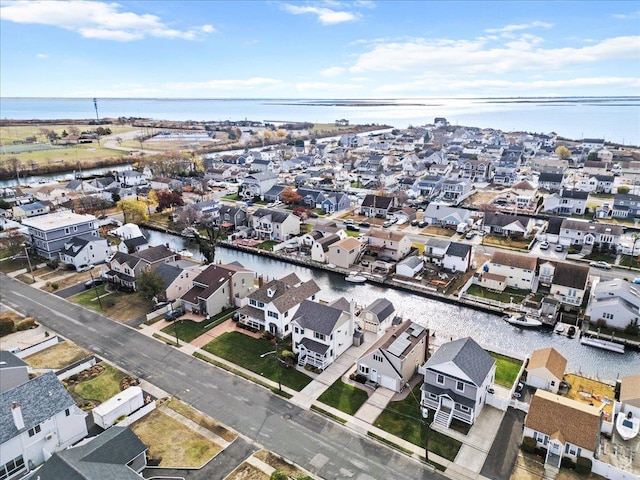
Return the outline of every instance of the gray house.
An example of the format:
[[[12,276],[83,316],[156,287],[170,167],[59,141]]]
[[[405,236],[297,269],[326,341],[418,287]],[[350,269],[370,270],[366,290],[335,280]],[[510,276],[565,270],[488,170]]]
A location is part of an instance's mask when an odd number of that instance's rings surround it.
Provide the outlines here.
[[[422,389],[421,406],[425,417],[430,409],[435,412],[434,422],[448,429],[453,418],[472,425],[484,406],[489,387],[493,384],[495,372],[495,360],[471,338],[465,337],[442,345],[427,362],[424,369],[424,383]]]
[[[82,215],[70,212],[59,213],[43,215],[23,220],[23,225],[28,227],[29,239],[32,248],[35,249],[36,254],[47,259],[57,259],[60,252],[69,241],[74,237],[85,234],[89,234],[98,237],[96,217],[92,215]]]

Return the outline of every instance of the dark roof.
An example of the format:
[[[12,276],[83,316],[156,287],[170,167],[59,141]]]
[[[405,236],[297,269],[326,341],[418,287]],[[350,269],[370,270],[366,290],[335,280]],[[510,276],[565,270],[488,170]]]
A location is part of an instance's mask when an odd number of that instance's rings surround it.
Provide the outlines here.
[[[512,223],[517,222],[524,228],[529,224],[530,218],[523,216],[497,213],[491,212],[486,212],[485,214],[484,225],[488,226],[499,227],[504,227]]]
[[[105,480],[109,479],[128,480],[138,480],[142,478],[133,470],[126,465],[146,451],[146,447],[129,427],[113,426],[87,443],[54,454],[38,471],[38,479],[43,480]]]
[[[576,190],[562,190],[561,195],[562,198],[568,198],[585,200],[589,197],[589,192],[587,192]]]
[[[371,194],[367,194],[363,200],[361,207],[370,207],[374,208],[387,209],[391,206],[394,199],[393,197],[380,196]]]
[[[300,343],[305,346],[306,349],[320,354],[324,355],[329,348],[329,344],[323,344],[306,337],[301,340]]]
[[[425,368],[430,368],[438,372],[438,366],[452,362],[468,376],[476,386],[481,386],[486,377],[491,370],[495,362],[491,356],[470,337],[467,337],[443,344],[432,356],[425,365]]]
[[[3,368],[22,367],[28,367],[28,364],[23,360],[12,353],[4,350],[0,350],[0,372]]]
[[[296,321],[302,328],[311,330],[326,335],[330,335],[335,328],[344,312],[340,309],[308,300],[304,300],[300,305],[293,317],[292,321]]]
[[[53,372],[49,372],[4,392],[0,393],[0,445],[22,432],[42,423],[68,408],[74,407],[75,402]],[[25,427],[19,433],[13,419],[12,408],[13,402],[20,405]]]
[[[585,290],[587,288],[587,284],[590,268],[584,265],[577,265],[561,262],[559,262],[555,268],[552,284],[581,290]]]
[[[538,180],[539,183],[561,183],[564,177],[565,176],[561,173],[546,173],[542,172],[544,173],[540,173]]]
[[[103,238],[89,234],[83,234],[71,238],[64,246],[61,250],[62,254],[74,257],[87,245],[91,242],[100,241],[105,241]]]
[[[163,288],[165,289],[169,287],[182,273],[183,269],[179,267],[167,264],[162,264],[155,268],[155,272],[162,278],[163,282]]]
[[[266,304],[271,303],[281,312],[287,311],[317,293],[320,289],[314,280],[309,280],[303,284],[295,272],[281,279],[274,279],[248,296],[250,298]],[[269,291],[273,292],[272,296],[269,296]]]
[[[110,262],[111,263],[117,262],[121,265],[126,264],[132,269],[142,260],[138,257],[127,253],[120,252],[116,252],[116,253],[113,257]]]
[[[144,245],[148,243],[147,239],[143,236],[139,236],[139,237],[130,238],[124,240],[124,244],[129,248],[134,248],[138,246]]]
[[[446,255],[453,256],[465,259],[471,250],[471,246],[466,244],[455,242],[451,242],[446,252]]]
[[[369,311],[376,315],[380,321],[382,321],[392,315],[395,311],[394,304],[385,298],[378,298],[365,309]]]
[[[271,223],[283,223],[291,214],[285,211],[267,209],[265,208],[261,208],[256,210],[253,214],[254,217],[260,218],[267,217],[271,216]]]
[[[345,297],[341,297],[329,303],[328,305],[332,307],[341,309],[342,311],[349,312],[351,311],[351,302],[349,302]]]
[[[170,250],[167,246],[163,245],[159,245],[134,253],[133,256],[140,258],[150,263],[154,263],[161,260],[175,256],[175,253]]]
[[[551,217],[548,221],[548,226],[546,232],[548,234],[559,234],[560,232],[562,223],[564,219],[560,217]]]

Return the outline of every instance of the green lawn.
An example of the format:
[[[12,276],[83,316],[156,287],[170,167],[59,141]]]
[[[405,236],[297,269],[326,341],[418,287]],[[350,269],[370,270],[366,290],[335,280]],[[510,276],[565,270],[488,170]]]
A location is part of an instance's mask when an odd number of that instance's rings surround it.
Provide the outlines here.
[[[75,386],[74,392],[86,400],[94,400],[103,402],[114,396],[120,392],[120,381],[127,375],[116,369],[110,365],[102,363],[106,370],[102,374],[88,381],[82,382]]]
[[[182,319],[162,329],[161,331],[169,335],[175,336],[177,331],[178,338],[184,342],[190,342],[218,324],[228,319],[236,309],[228,310],[209,319],[198,322],[188,319]]]
[[[226,332],[202,348],[208,352],[232,362],[237,365],[259,374],[273,381],[277,382],[280,375],[282,384],[300,392],[312,379],[304,374],[292,368],[284,368],[283,364],[276,361],[273,354],[261,358],[260,355],[274,350],[274,344],[264,339],[256,339],[239,332]]]
[[[640,263],[637,256],[626,255],[622,254],[624,255],[621,255],[621,259],[619,264],[621,267],[625,267],[630,269],[633,268],[637,269],[640,268]]]
[[[523,362],[514,358],[504,356],[493,352],[488,352],[496,362],[495,384],[496,383],[507,388],[511,388],[517,379]]]
[[[469,286],[466,292],[471,295],[492,300],[500,301],[504,303],[509,303],[512,297],[514,303],[517,304],[521,303],[531,292],[526,290],[507,288],[502,292],[493,291],[478,285],[474,284]]]
[[[14,272],[14,271],[26,268],[28,271],[29,267],[27,257],[21,257],[14,259],[7,259],[0,262],[0,272],[7,273]],[[35,269],[35,264],[32,259],[32,265]]]
[[[101,311],[100,306],[96,294],[96,288],[91,288],[73,296],[72,299],[73,302],[81,305],[96,311]],[[97,291],[99,296],[102,296],[106,294],[105,285],[97,286]],[[104,301],[104,297],[100,299]]]
[[[367,400],[368,396],[366,392],[353,386],[346,384],[339,378],[318,398],[318,401],[330,406],[338,409],[350,415],[354,415],[361,406]]]
[[[278,244],[280,242],[272,241],[265,241],[255,246],[258,249],[270,251],[273,251],[273,246]]]
[[[416,392],[411,393],[403,400],[389,403],[387,407],[375,421],[374,425],[383,430],[421,447],[425,447],[425,427],[423,423],[419,403],[420,390],[416,386]],[[462,444],[458,441],[433,430],[429,429],[428,434],[429,451],[434,453],[450,461],[454,460]],[[430,412],[427,422],[430,424],[433,420],[433,412]]]
[[[505,237],[501,235],[490,234],[483,238],[482,244],[487,245],[491,245],[501,247],[506,247],[508,248],[526,250],[530,242],[530,240],[526,239],[511,238]]]

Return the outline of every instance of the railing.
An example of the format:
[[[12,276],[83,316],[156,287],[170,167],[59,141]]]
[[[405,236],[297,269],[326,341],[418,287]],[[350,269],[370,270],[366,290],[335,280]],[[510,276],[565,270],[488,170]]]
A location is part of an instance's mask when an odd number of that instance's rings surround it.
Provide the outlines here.
[[[471,302],[490,305],[503,309],[512,308],[513,304],[509,303],[505,303],[497,300],[488,299],[483,297],[474,296],[467,293],[461,293],[459,297]]]

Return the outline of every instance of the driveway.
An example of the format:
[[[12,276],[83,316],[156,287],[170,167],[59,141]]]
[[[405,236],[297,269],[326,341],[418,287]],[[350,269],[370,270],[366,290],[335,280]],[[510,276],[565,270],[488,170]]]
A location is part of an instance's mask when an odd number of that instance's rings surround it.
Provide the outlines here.
[[[85,291],[84,282],[82,282],[77,284],[55,292],[55,295],[65,299],[82,292]]]
[[[482,476],[496,480],[509,480],[514,466],[516,462],[522,435],[522,427],[525,416],[525,412],[511,408],[509,408],[504,415],[496,436],[480,473]]]

